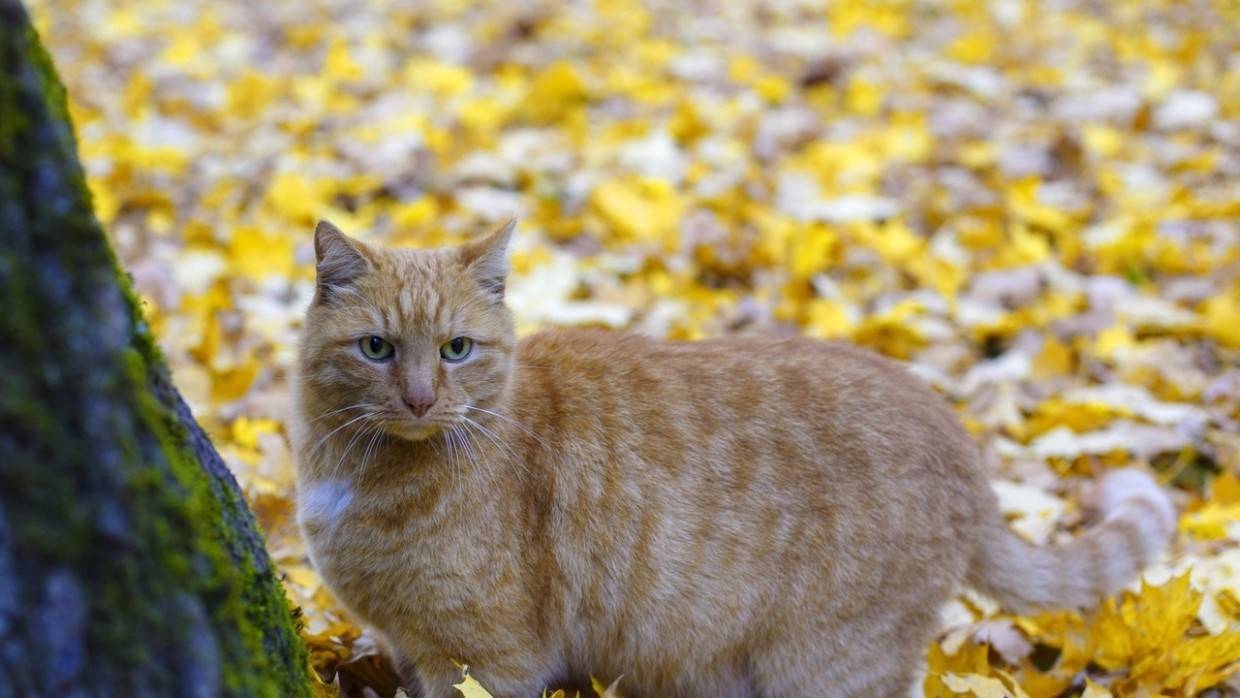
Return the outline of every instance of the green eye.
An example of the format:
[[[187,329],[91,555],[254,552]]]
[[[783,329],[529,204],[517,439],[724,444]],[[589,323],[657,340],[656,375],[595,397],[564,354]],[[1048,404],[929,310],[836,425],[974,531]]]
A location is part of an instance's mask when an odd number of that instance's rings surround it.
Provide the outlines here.
[[[464,337],[457,337],[444,344],[440,348],[440,354],[446,360],[452,362],[457,362],[463,360],[471,353],[473,344],[471,339]]]
[[[394,353],[394,348],[392,344],[380,337],[372,335],[361,339],[359,343],[360,348],[364,356],[374,361],[383,361],[391,357]]]

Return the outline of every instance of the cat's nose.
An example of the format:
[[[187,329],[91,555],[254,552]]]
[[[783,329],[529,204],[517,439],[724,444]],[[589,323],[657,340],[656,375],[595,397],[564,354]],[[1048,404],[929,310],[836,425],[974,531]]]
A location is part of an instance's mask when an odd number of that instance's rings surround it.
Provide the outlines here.
[[[416,417],[421,418],[429,411],[436,401],[436,396],[433,390],[427,387],[422,388],[415,388],[405,391],[403,395],[403,400]]]

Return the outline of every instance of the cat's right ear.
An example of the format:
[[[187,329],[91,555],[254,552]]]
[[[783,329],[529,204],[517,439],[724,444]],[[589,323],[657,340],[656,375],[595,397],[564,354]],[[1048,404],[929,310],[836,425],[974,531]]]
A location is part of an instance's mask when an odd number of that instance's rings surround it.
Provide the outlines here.
[[[468,243],[458,249],[459,258],[469,272],[483,289],[492,295],[498,302],[503,300],[506,276],[508,272],[507,249],[517,222],[513,218],[495,231],[482,239]]]
[[[360,243],[349,238],[330,222],[323,220],[318,223],[315,230],[316,273],[317,271],[316,296],[318,301],[326,301],[353,285],[359,277],[371,270],[371,264]]]

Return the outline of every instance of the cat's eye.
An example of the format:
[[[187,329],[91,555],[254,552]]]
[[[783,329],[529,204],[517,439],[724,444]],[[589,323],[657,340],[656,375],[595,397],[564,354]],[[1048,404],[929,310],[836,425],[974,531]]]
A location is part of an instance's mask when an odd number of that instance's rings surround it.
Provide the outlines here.
[[[471,353],[473,346],[472,340],[465,337],[456,337],[442,345],[440,348],[440,353],[442,358],[450,362],[458,362],[463,360]]]
[[[364,356],[369,359],[375,361],[383,361],[391,357],[394,353],[394,348],[392,344],[381,337],[374,335],[362,338],[359,342],[360,348]]]

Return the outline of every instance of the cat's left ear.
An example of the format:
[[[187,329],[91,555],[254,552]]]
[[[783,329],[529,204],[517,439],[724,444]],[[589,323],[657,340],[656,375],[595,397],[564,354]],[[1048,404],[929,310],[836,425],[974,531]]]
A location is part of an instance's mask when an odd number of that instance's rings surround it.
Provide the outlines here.
[[[470,242],[459,248],[460,259],[466,269],[482,288],[502,299],[504,294],[506,277],[508,272],[507,251],[516,223],[515,218],[507,222],[496,231],[480,240]]]

